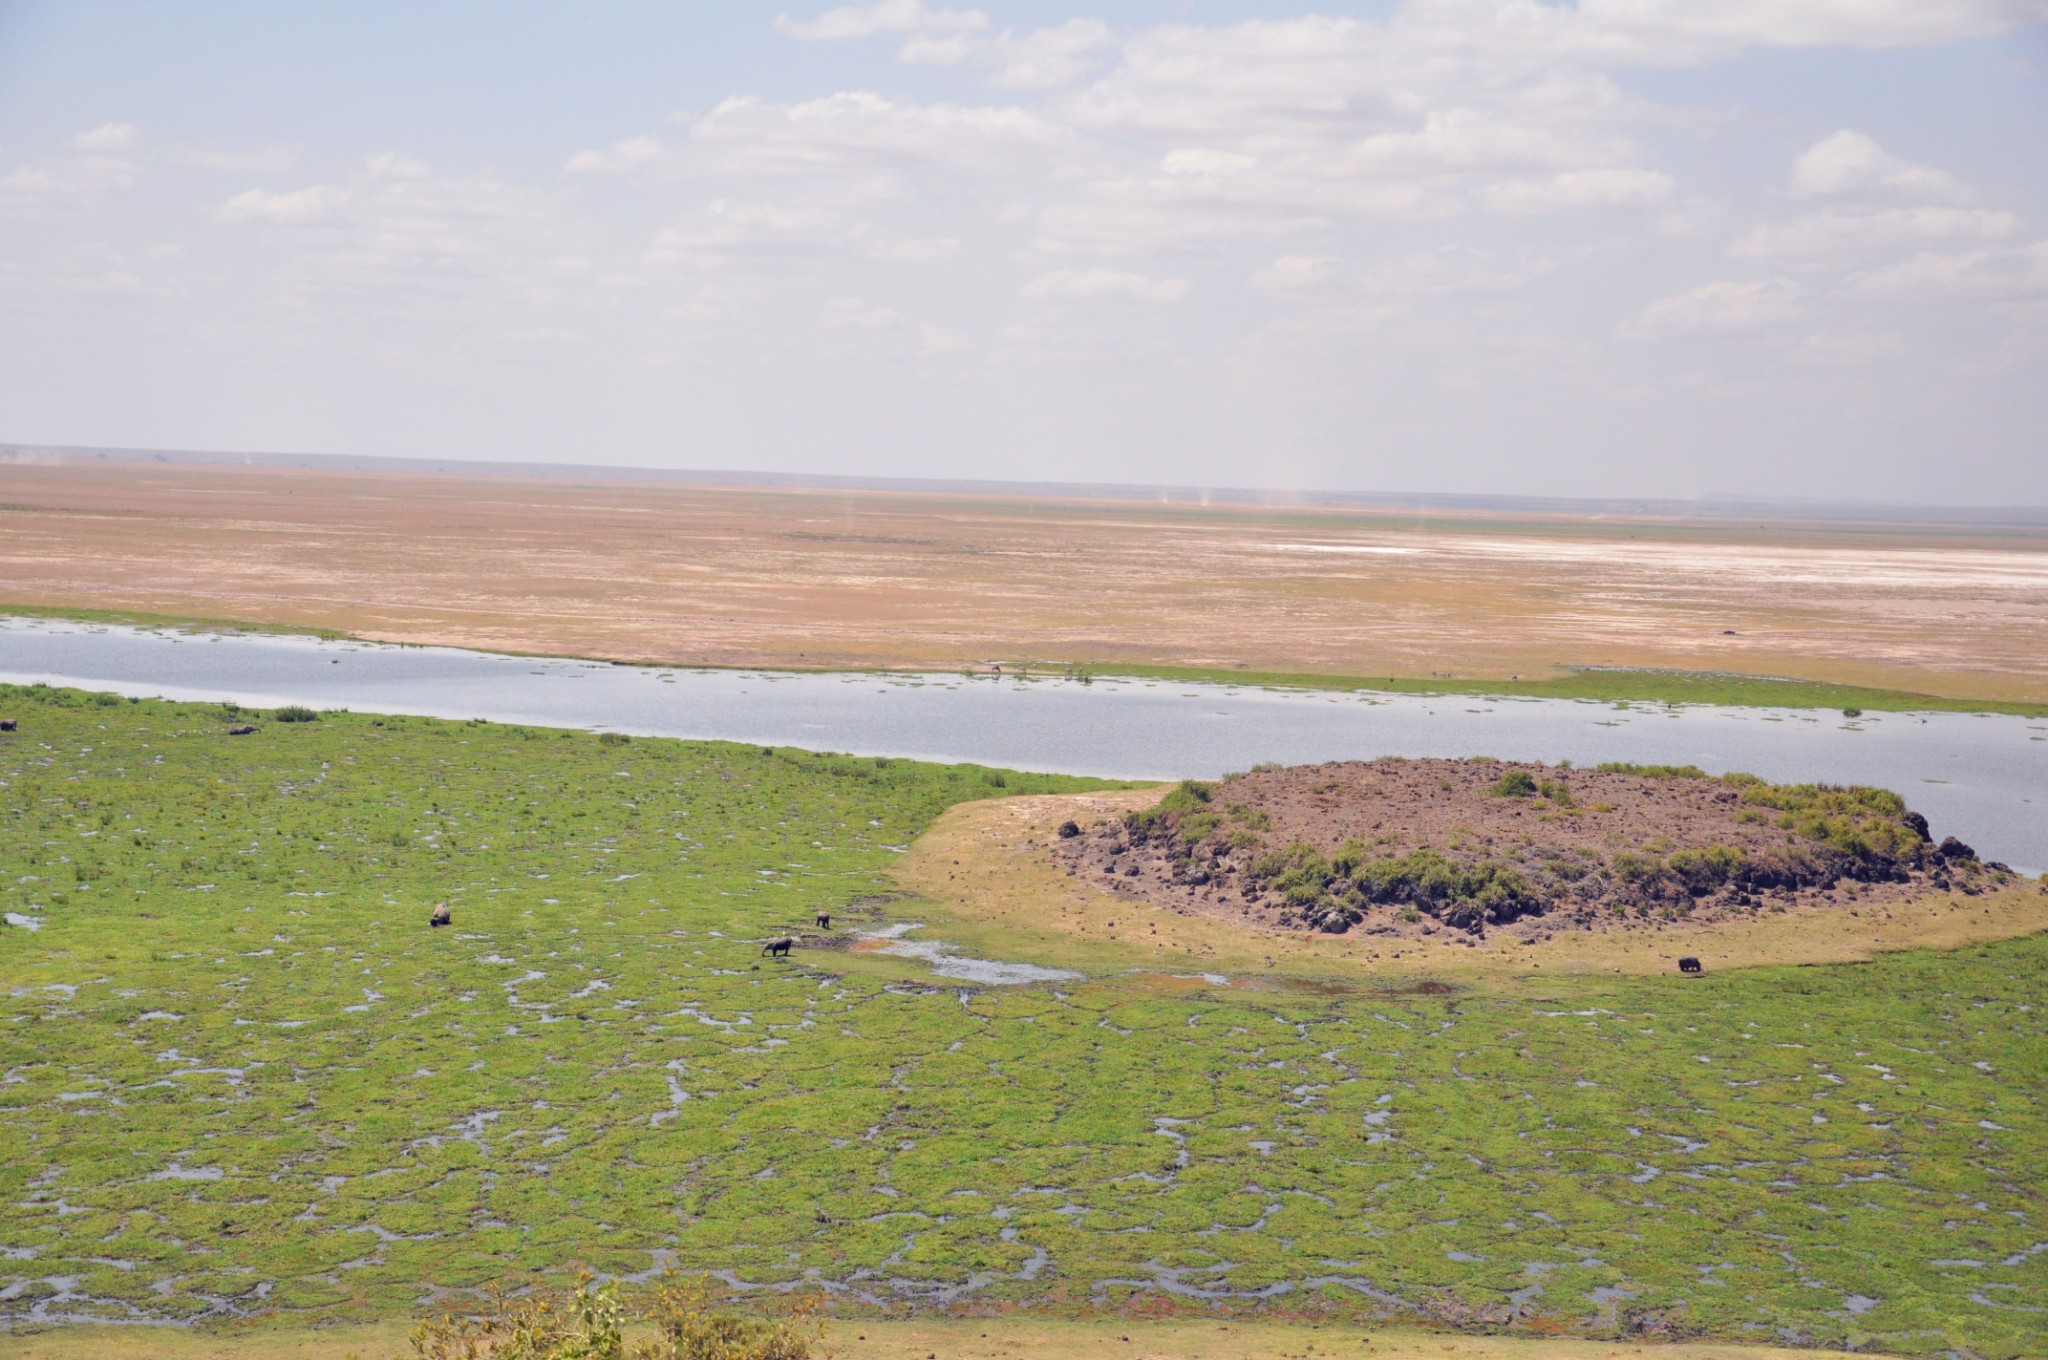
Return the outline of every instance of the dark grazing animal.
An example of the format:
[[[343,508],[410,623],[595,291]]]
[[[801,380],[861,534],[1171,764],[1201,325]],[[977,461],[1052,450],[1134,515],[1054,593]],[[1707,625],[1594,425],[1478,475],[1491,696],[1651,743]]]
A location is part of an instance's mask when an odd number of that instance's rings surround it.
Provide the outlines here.
[[[16,719],[9,718],[7,719],[0,719],[0,732],[13,732],[17,730],[18,722]]]
[[[229,728],[227,732],[228,736],[243,736],[255,733],[257,729],[253,724],[239,724]]]
[[[825,912],[821,911],[816,914],[815,921],[818,928],[825,929],[829,929],[831,918],[829,912]]]
[[[1684,956],[1677,962],[1681,972],[1687,974],[1698,974],[1703,972],[1703,967],[1700,960],[1693,956]]]
[[[786,936],[769,941],[765,944],[761,953],[776,957],[787,957],[796,941],[792,937]]]
[[[436,928],[452,924],[452,912],[448,903],[444,902],[436,905],[430,917],[430,928]]]

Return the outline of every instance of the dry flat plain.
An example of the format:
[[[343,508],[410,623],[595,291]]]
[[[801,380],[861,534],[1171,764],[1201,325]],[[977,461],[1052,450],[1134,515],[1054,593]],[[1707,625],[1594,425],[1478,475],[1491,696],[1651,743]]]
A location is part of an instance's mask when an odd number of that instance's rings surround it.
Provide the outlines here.
[[[730,487],[85,460],[0,467],[0,604],[119,610],[325,628],[386,640],[692,664],[947,668],[993,659],[1419,679],[1555,677],[1563,666],[1629,666],[1794,677],[1972,700],[2048,701],[2048,530],[1459,515]]]

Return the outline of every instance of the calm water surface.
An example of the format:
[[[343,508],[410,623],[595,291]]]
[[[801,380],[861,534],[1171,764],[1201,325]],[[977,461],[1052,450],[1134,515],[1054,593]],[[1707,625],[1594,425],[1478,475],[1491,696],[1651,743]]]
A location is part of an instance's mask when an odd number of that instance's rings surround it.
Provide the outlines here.
[[[806,674],[649,668],[296,637],[197,633],[44,620],[0,619],[0,681],[73,685],[136,695],[274,706],[284,703],[744,742],[1129,778],[1212,777],[1265,760],[1295,763],[1392,755],[1695,764],[1711,771],[1746,770],[1772,780],[1877,784],[1898,790],[1944,834],[1957,834],[1987,855],[2035,873],[2048,864],[2048,721],[1995,715],[1872,713],[1852,722],[1831,711],[1609,704],[1587,701],[1335,694],[1145,680],[1097,680],[1094,684],[949,675]]]

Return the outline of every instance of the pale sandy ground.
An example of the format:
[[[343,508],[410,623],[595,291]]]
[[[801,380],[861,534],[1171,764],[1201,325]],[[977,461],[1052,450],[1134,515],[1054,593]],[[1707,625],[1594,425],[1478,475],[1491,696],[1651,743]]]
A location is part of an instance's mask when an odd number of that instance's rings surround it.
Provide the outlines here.
[[[1789,523],[1766,525],[1243,508],[537,480],[177,465],[0,463],[0,604],[90,607],[324,627],[384,639],[691,664],[949,668],[987,659],[1173,665],[1368,676],[1545,677],[1562,665],[1639,665],[1828,680],[1976,699],[2048,700],[2048,534]]]
[[[1008,1316],[1001,1318],[832,1324],[826,1336],[823,1353],[847,1360],[1302,1360],[1353,1356],[1357,1360],[1686,1360],[1839,1360],[1843,1352],[1702,1344],[1663,1345],[1564,1339],[1497,1338],[1364,1330],[1331,1324],[1218,1322],[1046,1321]],[[73,1327],[33,1336],[0,1336],[0,1360],[380,1360],[410,1355],[404,1324],[310,1330],[233,1333]]]
[[[2048,930],[2048,888],[2033,879],[1977,897],[1943,893],[1908,902],[1796,911],[1717,925],[1564,933],[1531,945],[1496,930],[1475,948],[1447,943],[1450,933],[1425,941],[1256,930],[1229,921],[1176,913],[1105,892],[1086,879],[1068,875],[1048,849],[1062,820],[1090,821],[1154,802],[1165,787],[1108,794],[1028,796],[962,804],[942,815],[893,867],[895,882],[936,907],[932,931],[970,952],[1047,964],[1070,963],[1094,971],[1122,966],[1156,969],[1161,975],[1217,973],[1254,986],[1276,974],[1361,983],[1437,978],[1453,981],[1598,973],[1669,973],[1682,955],[1698,956],[1709,971],[1743,966],[1864,961],[1883,951],[1922,947],[1942,950]]]

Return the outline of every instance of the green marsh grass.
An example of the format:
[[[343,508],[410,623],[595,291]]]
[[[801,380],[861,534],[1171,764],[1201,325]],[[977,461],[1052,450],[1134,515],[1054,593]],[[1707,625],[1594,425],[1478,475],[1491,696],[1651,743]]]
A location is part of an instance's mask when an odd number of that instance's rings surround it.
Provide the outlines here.
[[[22,730],[0,738],[0,907],[43,924],[0,935],[0,1318],[202,1320],[254,1313],[307,1322],[400,1317],[540,1280],[711,1268],[750,1288],[835,1286],[835,1305],[1275,1312],[1497,1329],[1676,1336],[2003,1356],[2039,1351],[2048,1286],[2048,939],[1823,967],[1643,978],[1557,979],[1448,993],[1159,989],[1115,974],[1053,986],[981,990],[807,944],[787,963],[758,956],[764,938],[807,927],[814,912],[915,921],[916,902],[879,902],[891,860],[941,810],[965,798],[1087,788],[1089,780],[737,747],[341,713],[283,726],[247,710],[12,689],[0,699]],[[453,903],[453,928],[426,928],[438,900]]]

